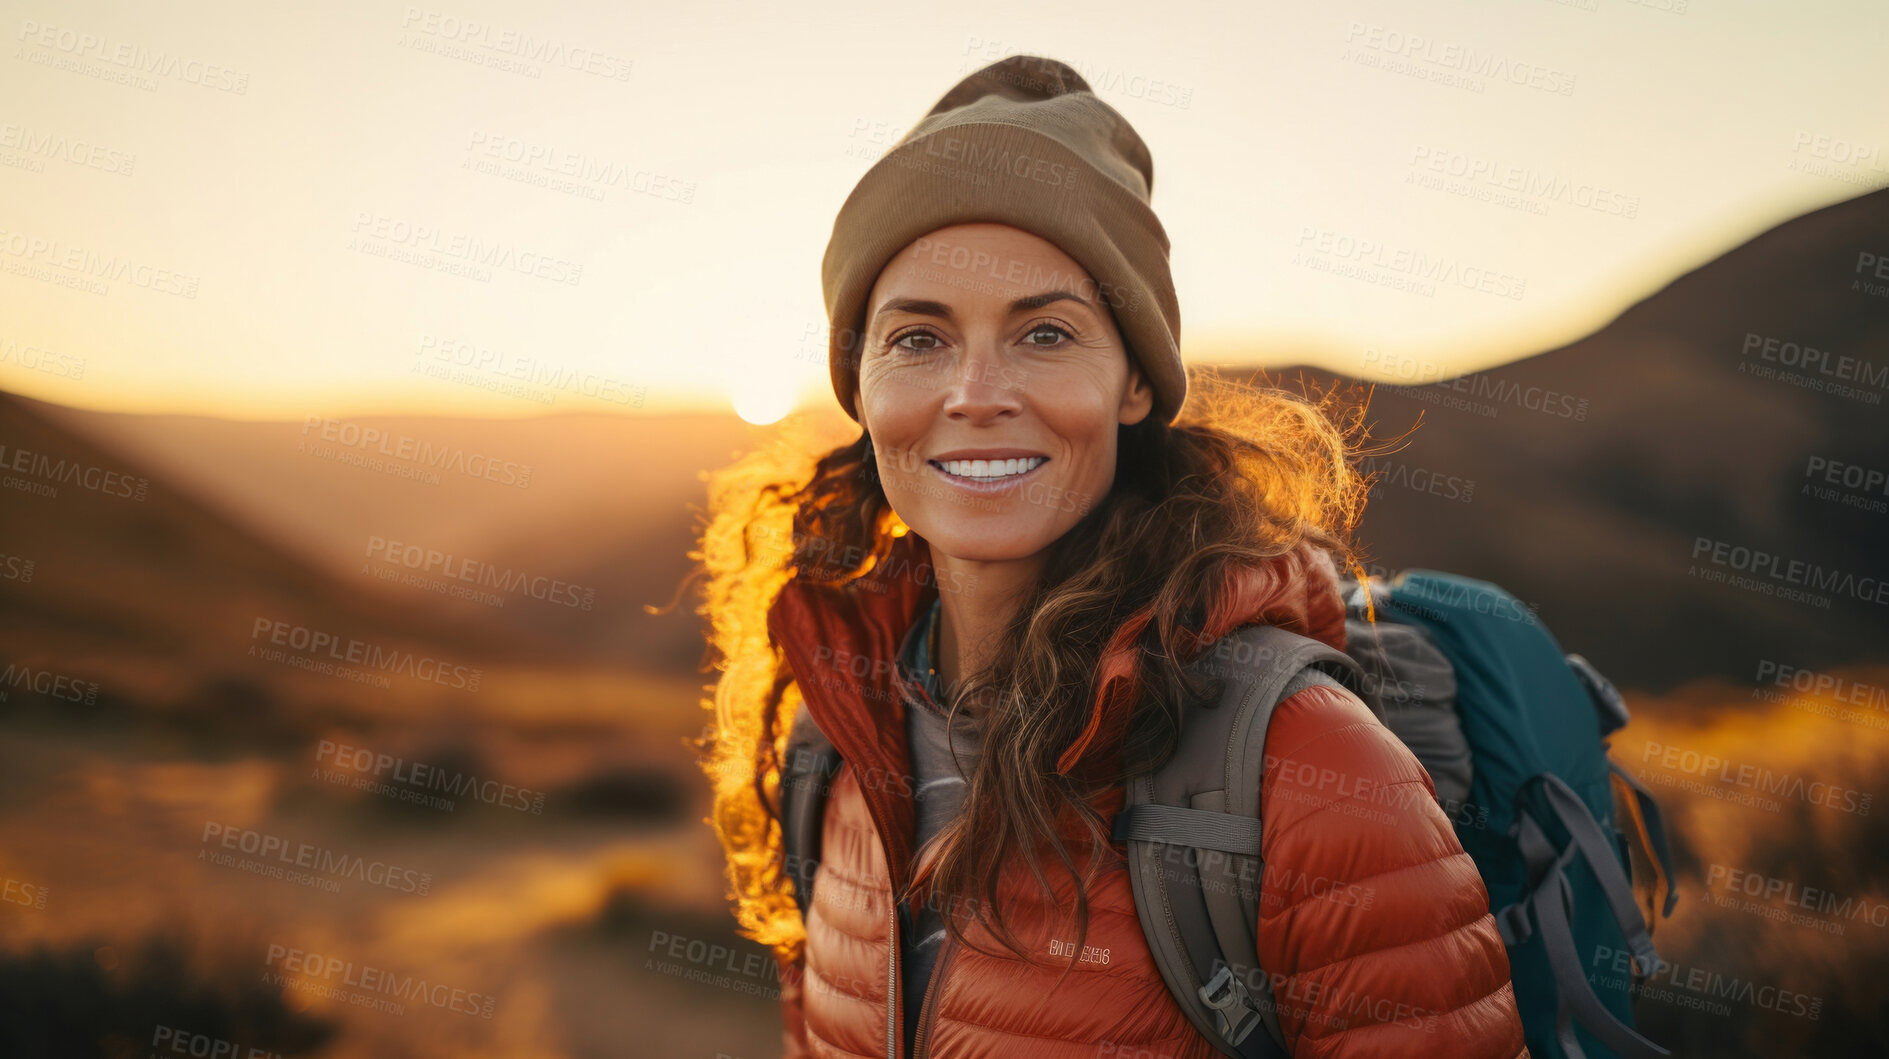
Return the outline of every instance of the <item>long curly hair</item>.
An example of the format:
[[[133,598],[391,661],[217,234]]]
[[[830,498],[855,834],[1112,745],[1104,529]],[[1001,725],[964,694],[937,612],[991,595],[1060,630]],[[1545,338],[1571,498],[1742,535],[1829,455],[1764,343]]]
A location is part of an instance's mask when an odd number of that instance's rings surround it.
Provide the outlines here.
[[[1310,542],[1353,571],[1362,569],[1355,535],[1371,481],[1357,469],[1366,450],[1368,397],[1335,388],[1306,398],[1269,383],[1249,384],[1196,368],[1186,405],[1172,426],[1151,415],[1121,431],[1112,490],[1054,545],[1044,574],[996,641],[1002,646],[987,668],[962,679],[949,708],[971,709],[984,736],[959,815],[928,849],[903,898],[954,895],[945,927],[963,941],[969,919],[980,917],[1009,951],[1024,954],[997,901],[998,878],[1021,861],[1047,896],[1054,891],[1044,865],[1059,866],[1075,884],[1076,935],[1087,933],[1087,890],[1101,870],[1109,828],[1091,803],[1123,780],[1125,769],[1172,753],[1183,703],[1205,693],[1185,671],[1190,634],[1232,568],[1262,564]],[[790,578],[844,585],[882,562],[905,527],[890,508],[880,482],[870,437],[863,433],[815,456],[806,437],[785,436],[709,476],[709,507],[696,558],[706,569],[704,613],[710,625],[714,721],[696,747],[713,788],[712,822],[726,854],[730,896],[741,933],[793,961],[806,938],[782,858],[779,787],[785,743],[801,694],[766,630],[766,612]],[[1148,609],[1134,696],[1123,722],[1101,736],[1107,754],[1071,753],[1095,738],[1092,710],[1100,657],[1126,617]]]

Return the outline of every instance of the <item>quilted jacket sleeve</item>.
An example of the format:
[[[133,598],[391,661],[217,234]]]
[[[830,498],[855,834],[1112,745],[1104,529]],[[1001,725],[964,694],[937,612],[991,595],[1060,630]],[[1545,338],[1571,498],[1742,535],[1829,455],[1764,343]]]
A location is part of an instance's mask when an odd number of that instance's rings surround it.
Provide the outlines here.
[[[1279,705],[1269,728],[1262,793],[1263,860],[1258,951],[1273,986],[1281,1028],[1294,1059],[1449,1056],[1453,1059],[1509,1059],[1526,1053],[1506,955],[1481,878],[1436,800],[1432,782],[1412,753],[1348,691],[1316,684]]]
[[[782,1030],[782,1059],[806,1059],[810,1054],[806,1037],[803,1003],[804,965],[799,959],[791,963],[781,961],[776,957],[780,967],[780,991]]]

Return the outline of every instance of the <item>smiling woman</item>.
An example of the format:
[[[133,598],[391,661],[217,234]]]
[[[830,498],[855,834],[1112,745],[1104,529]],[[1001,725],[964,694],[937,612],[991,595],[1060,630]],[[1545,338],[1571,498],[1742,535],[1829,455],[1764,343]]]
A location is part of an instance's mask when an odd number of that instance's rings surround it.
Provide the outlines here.
[[[855,441],[820,455],[760,452],[715,477],[702,549],[719,677],[705,759],[741,927],[781,958],[785,1053],[791,1056],[1150,1055],[1441,1055],[1503,1059],[1526,1054],[1504,949],[1482,883],[1414,756],[1351,691],[1331,682],[1295,686],[1272,713],[1260,794],[1263,878],[1249,921],[1261,966],[1237,968],[1267,1013],[1267,1032],[1228,1033],[1179,991],[1146,937],[1122,843],[1110,831],[1129,777],[1171,756],[1181,729],[1207,695],[1190,663],[1242,625],[1277,626],[1343,650],[1346,612],[1337,585],[1365,494],[1354,464],[1359,424],[1292,395],[1200,377],[1189,400],[1164,232],[1149,206],[1153,164],[1138,135],[1064,64],[1014,56],[968,77],[867,174],[841,211],[825,261],[835,396],[863,429]]]

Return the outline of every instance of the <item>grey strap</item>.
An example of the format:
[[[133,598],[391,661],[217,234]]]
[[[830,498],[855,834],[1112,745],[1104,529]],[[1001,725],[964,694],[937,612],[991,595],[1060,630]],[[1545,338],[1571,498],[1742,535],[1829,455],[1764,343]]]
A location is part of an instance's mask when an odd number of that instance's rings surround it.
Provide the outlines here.
[[[1570,914],[1572,895],[1564,870],[1577,848],[1572,842],[1567,851],[1557,857],[1545,833],[1531,815],[1524,811],[1517,818],[1517,839],[1534,887],[1525,902],[1533,914],[1557,987],[1559,1006],[1557,1013],[1557,1038],[1568,1059],[1586,1059],[1573,1031],[1573,1020],[1623,1059],[1664,1059],[1672,1052],[1641,1035],[1613,1015],[1598,998],[1585,974],[1573,935]],[[1511,931],[1504,925],[1505,941]]]
[[[1279,702],[1313,683],[1339,683],[1320,669],[1330,669],[1381,719],[1382,709],[1355,661],[1324,643],[1275,626],[1249,625],[1226,633],[1189,666],[1216,686],[1216,700],[1187,704],[1177,746],[1165,762],[1131,777],[1113,831],[1126,844],[1137,911],[1158,970],[1189,1019],[1223,1054],[1236,1059],[1283,1059],[1287,1055],[1270,982],[1258,961],[1258,893],[1263,871],[1260,815],[1267,729]]]
[[[1261,825],[1259,819],[1220,812],[1154,804],[1127,805],[1115,818],[1113,838],[1118,841],[1159,842],[1174,846],[1186,846],[1257,857],[1261,849]]]
[[[1631,951],[1642,968],[1640,975],[1650,974],[1658,966],[1659,958],[1632,890],[1612,843],[1603,835],[1597,822],[1576,793],[1560,778],[1550,773],[1542,773],[1543,789],[1548,805],[1566,830],[1596,878]]]
[[[782,841],[786,873],[792,883],[794,897],[804,924],[810,910],[815,871],[820,858],[824,811],[831,778],[840,766],[840,755],[814,723],[807,707],[803,702],[791,729],[780,787]]]

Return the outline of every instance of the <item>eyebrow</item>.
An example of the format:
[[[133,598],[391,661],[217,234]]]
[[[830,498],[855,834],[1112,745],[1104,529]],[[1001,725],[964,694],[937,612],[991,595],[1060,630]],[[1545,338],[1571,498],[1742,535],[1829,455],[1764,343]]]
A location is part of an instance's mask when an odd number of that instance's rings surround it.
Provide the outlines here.
[[[894,299],[883,305],[875,315],[875,319],[891,312],[901,312],[938,317],[948,320],[954,319],[954,314],[949,306],[937,301],[918,299]],[[1089,301],[1072,292],[1057,290],[1021,297],[1012,302],[1008,308],[1008,314],[1014,314],[1039,308],[1060,300],[1071,300],[1093,309]]]

